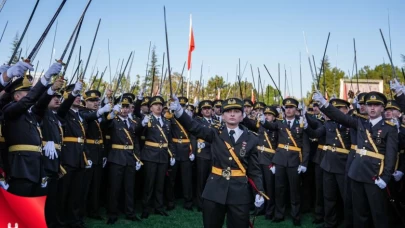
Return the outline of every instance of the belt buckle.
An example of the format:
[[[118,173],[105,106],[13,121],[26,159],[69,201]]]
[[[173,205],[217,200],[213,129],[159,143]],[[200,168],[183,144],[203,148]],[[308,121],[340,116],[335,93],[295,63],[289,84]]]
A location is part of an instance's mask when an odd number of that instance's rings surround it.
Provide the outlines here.
[[[162,148],[163,144],[161,143],[159,143],[159,148]]]
[[[284,149],[288,151],[289,149],[289,145],[287,143],[285,146],[284,144]]]
[[[331,147],[331,151],[334,152],[336,151],[336,147]]]
[[[129,145],[124,145],[124,149],[129,149]]]
[[[360,149],[359,152],[360,156],[366,155],[367,154],[367,150],[363,149]]]
[[[222,176],[228,180],[229,180],[231,175],[231,171],[226,169],[223,169],[222,172]]]
[[[83,143],[84,141],[82,138],[78,137],[78,143]]]
[[[182,142],[182,139],[178,139],[178,141],[181,145]]]
[[[265,151],[264,150],[264,146],[263,144],[260,148],[261,152]]]
[[[323,149],[325,152],[328,148],[328,146],[326,145],[325,146],[324,144]]]
[[[99,139],[97,139],[93,142],[96,144],[99,144]]]
[[[38,152],[42,152],[42,146],[38,146]]]

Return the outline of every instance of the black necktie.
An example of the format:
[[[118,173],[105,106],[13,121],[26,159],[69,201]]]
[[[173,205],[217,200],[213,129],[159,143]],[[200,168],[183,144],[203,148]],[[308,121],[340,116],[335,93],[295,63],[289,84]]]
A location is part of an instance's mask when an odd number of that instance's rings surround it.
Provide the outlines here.
[[[211,119],[208,120],[209,124],[213,123],[211,121]]]
[[[128,127],[127,120],[123,120],[124,123],[126,128],[128,129]]]
[[[160,126],[161,126],[160,118],[157,118],[157,120]]]
[[[235,145],[235,139],[233,135],[235,134],[235,131],[234,130],[230,130],[229,133],[232,145]]]
[[[291,122],[292,121],[287,121],[288,127],[290,130],[291,128],[291,124],[290,126]]]

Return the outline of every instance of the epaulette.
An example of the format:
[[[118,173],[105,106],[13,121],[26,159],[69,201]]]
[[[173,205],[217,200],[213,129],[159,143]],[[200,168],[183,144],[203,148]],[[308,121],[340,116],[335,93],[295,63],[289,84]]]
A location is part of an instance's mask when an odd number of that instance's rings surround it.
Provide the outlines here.
[[[258,133],[254,132],[255,131],[248,130],[248,131],[256,136],[258,136]]]
[[[386,120],[385,123],[387,123],[387,124],[392,126],[396,126],[395,123],[392,122],[388,120]]]
[[[282,118],[277,118],[276,120],[282,121],[284,119]]]
[[[353,115],[360,117],[364,119],[368,119],[368,116],[367,116],[357,113],[357,111],[355,111],[354,110]]]
[[[132,122],[136,124],[138,123],[135,121],[136,120],[131,119]]]

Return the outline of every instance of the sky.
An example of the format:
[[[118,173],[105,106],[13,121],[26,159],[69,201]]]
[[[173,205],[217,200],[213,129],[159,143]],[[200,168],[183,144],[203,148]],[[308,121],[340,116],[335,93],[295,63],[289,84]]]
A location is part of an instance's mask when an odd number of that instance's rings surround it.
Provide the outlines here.
[[[309,52],[313,55],[319,68],[324,51],[328,33],[331,32],[327,54],[332,67],[337,66],[346,72],[352,69],[354,54],[352,38],[356,39],[358,69],[366,65],[373,67],[384,62],[389,62],[379,30],[381,28],[389,47],[388,13],[390,17],[391,36],[394,65],[403,66],[400,55],[405,53],[404,37],[405,1],[399,0],[380,1],[376,0],[306,1],[275,1],[263,0],[259,1],[223,0],[190,1],[180,0],[160,1],[108,0],[93,0],[86,14],[77,44],[67,75],[69,79],[80,45],[82,49],[82,60],[86,63],[99,18],[101,18],[101,24],[85,78],[89,79],[91,71],[97,60],[96,68],[101,71],[109,64],[108,51],[108,39],[110,43],[111,71],[114,76],[119,58],[127,59],[131,51],[135,51],[133,67],[130,74],[133,80],[138,73],[142,78],[145,74],[149,44],[155,45],[159,65],[166,48],[164,27],[163,6],[166,7],[170,60],[174,72],[181,72],[188,53],[190,13],[192,14],[195,46],[192,58],[191,81],[199,80],[201,63],[204,62],[203,75],[205,82],[214,75],[221,75],[229,82],[235,82],[236,69],[240,58],[242,71],[247,61],[248,65],[242,78],[253,82],[250,69],[252,63],[257,84],[257,68],[259,67],[263,83],[273,85],[263,66],[265,64],[277,83],[278,63],[283,73],[285,67],[293,96],[300,97],[300,52],[302,69],[303,93],[309,91],[312,78],[308,62],[303,33],[305,31]],[[52,57],[52,45],[56,26],[55,22],[33,63],[38,71],[46,70],[51,62],[59,58],[88,0],[68,0],[59,15],[54,52]],[[11,54],[11,44],[16,33],[22,33],[35,4],[36,0],[13,1],[8,0],[0,13],[0,32],[8,20],[9,24],[0,45],[0,62],[8,62]],[[38,40],[62,1],[58,0],[41,0],[30,26],[22,43],[22,57],[27,56]],[[284,77],[282,73],[280,90],[284,90]],[[104,80],[109,80],[110,75],[108,69]]]

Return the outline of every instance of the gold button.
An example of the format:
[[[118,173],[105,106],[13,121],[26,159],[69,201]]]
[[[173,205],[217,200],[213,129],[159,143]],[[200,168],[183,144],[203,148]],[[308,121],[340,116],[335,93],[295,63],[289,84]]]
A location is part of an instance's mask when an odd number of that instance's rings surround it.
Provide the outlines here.
[[[230,162],[232,159],[232,157],[229,157]]]

